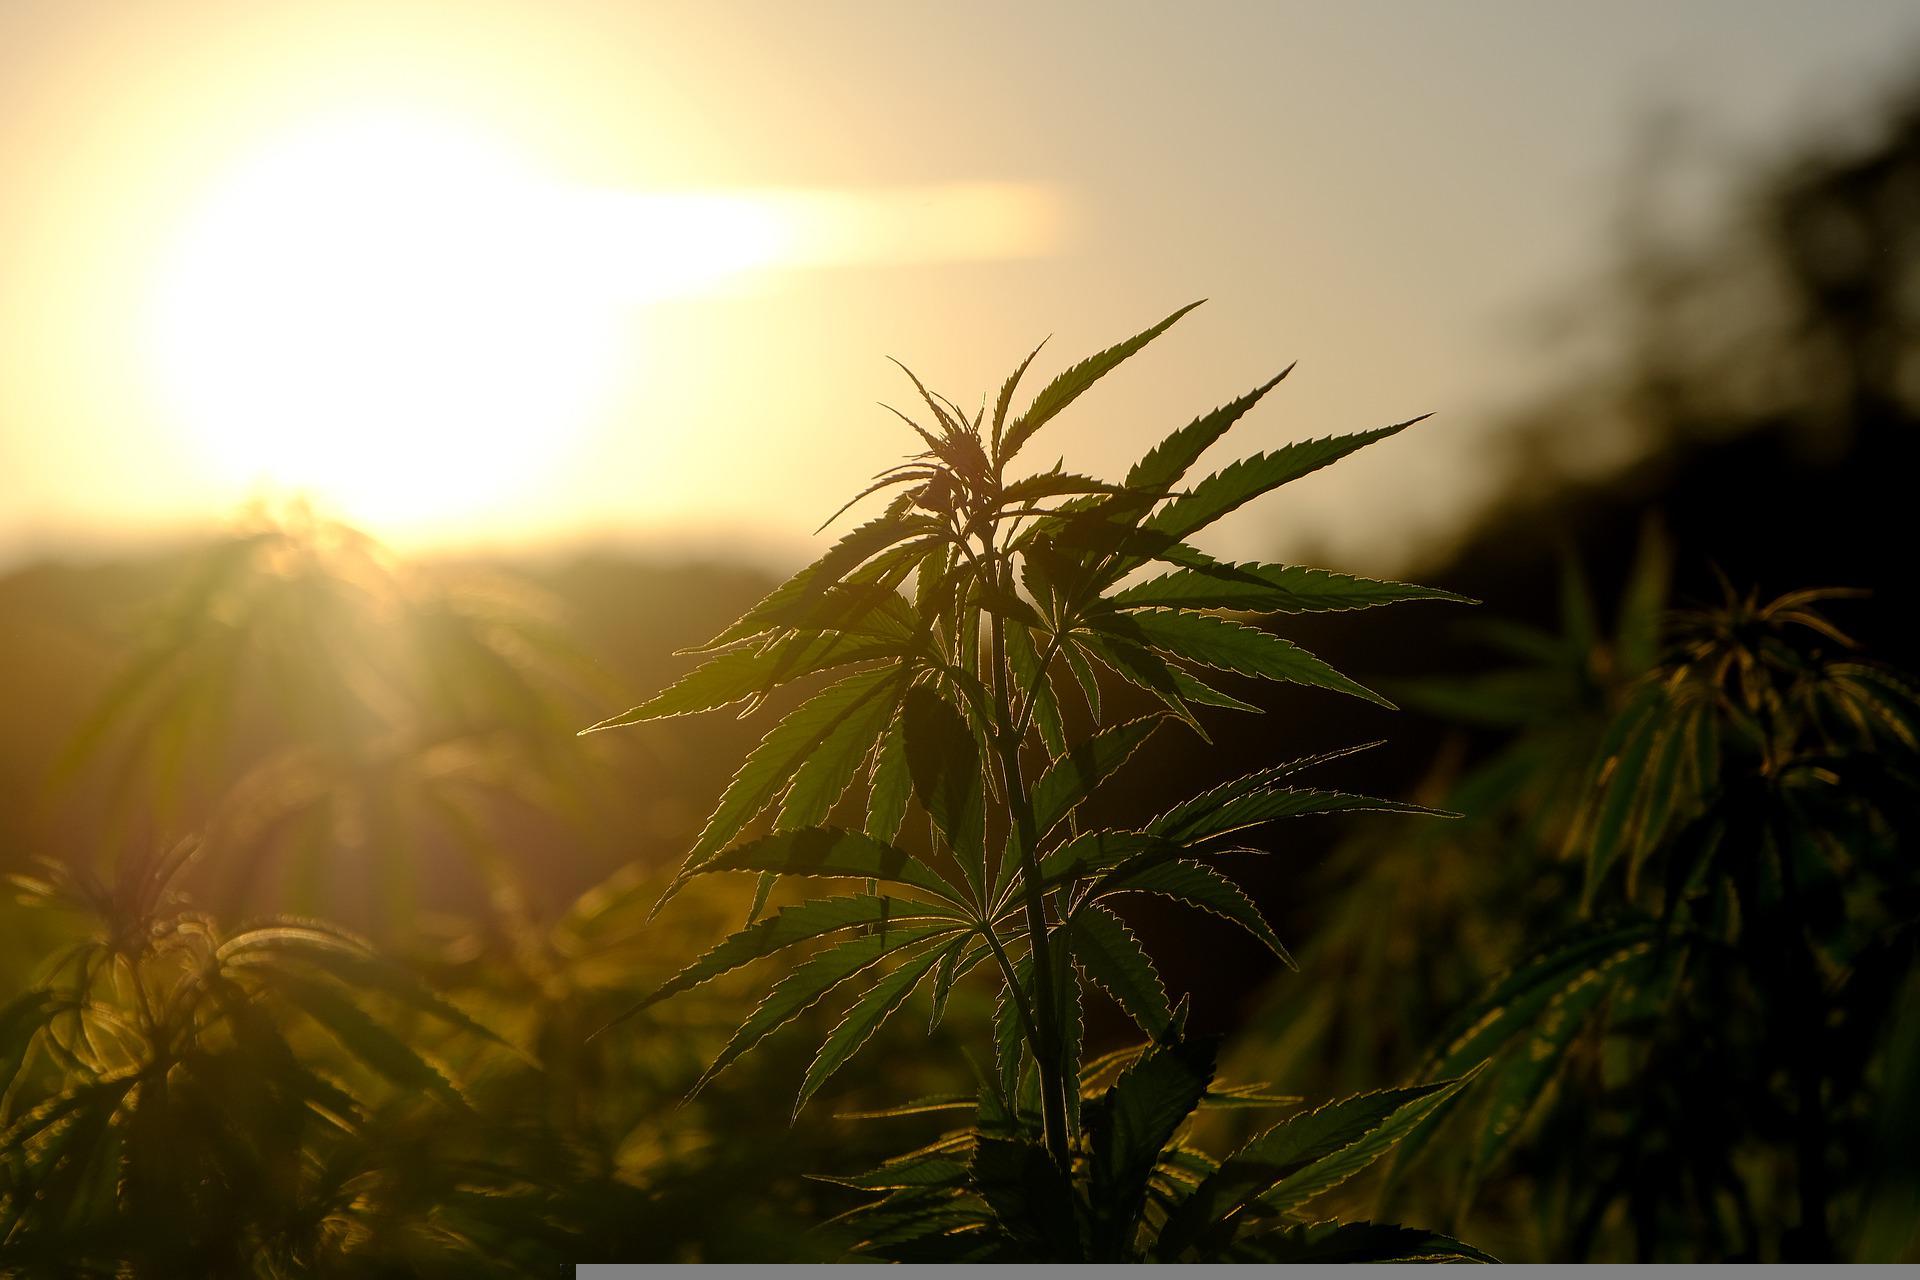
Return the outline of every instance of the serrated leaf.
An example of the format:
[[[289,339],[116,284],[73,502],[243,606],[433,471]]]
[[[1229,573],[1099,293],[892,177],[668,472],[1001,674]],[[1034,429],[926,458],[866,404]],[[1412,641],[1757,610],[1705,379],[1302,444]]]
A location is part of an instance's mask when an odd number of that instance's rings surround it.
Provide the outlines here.
[[[1116,916],[1102,907],[1087,905],[1074,912],[1060,935],[1089,978],[1101,987],[1153,1040],[1165,1035],[1172,1018],[1172,1008],[1162,980],[1134,933]],[[1056,956],[1056,963],[1065,963],[1065,956]]]
[[[1042,841],[1132,755],[1166,718],[1155,713],[1108,728],[1067,748],[1065,752],[1057,755],[1033,787],[1030,796],[1037,834]]]
[[[892,668],[851,676],[814,695],[772,729],[737,770],[676,877],[654,910],[674,896],[700,865],[730,842],[788,787],[789,783],[823,741],[846,719],[873,701],[890,702],[901,681],[901,673]]]
[[[1155,1247],[1160,1260],[1173,1261],[1190,1247],[1204,1251],[1224,1245],[1239,1228],[1241,1212],[1258,1199],[1263,1213],[1285,1213],[1345,1180],[1380,1157],[1431,1111],[1456,1093],[1466,1081],[1459,1079],[1359,1095],[1284,1120],[1230,1155],[1170,1216]]]
[[[825,1081],[859,1049],[900,1006],[938,961],[940,954],[936,951],[905,963],[878,981],[852,1007],[830,1034],[808,1068],[794,1106],[796,1115]]]
[[[1445,817],[1458,815],[1420,805],[1343,792],[1308,788],[1272,788],[1244,794],[1204,810],[1188,812],[1176,822],[1160,818],[1146,828],[1149,834],[1190,845],[1287,818],[1330,813],[1369,812]]]
[[[908,762],[916,794],[970,877],[983,861],[984,827],[983,777],[977,740],[964,718],[936,693],[921,685],[908,691],[903,712]]]
[[[1291,642],[1263,630],[1224,618],[1165,609],[1155,609],[1098,617],[1093,624],[1103,635],[1150,647],[1168,655],[1239,674],[1323,688],[1359,697],[1392,710],[1393,703],[1331,668],[1328,664]]]
[[[1204,741],[1211,741],[1188,703],[1220,705],[1256,713],[1258,708],[1222,694],[1206,686],[1186,672],[1170,665],[1148,648],[1105,634],[1088,639],[1087,647],[1105,667],[1127,682],[1156,696]]]
[[[1130,1256],[1134,1234],[1144,1206],[1148,1182],[1172,1138],[1206,1093],[1217,1069],[1217,1041],[1209,1037],[1153,1048],[1125,1070],[1100,1101],[1087,1109],[1094,1259],[1120,1261]]]
[[[1101,721],[1101,699],[1098,676],[1083,647],[1070,638],[1062,647],[1062,652],[1075,679],[1081,688],[1093,721],[1097,726]]]
[[[700,867],[700,872],[755,870],[787,875],[872,879],[903,884],[926,891],[960,908],[963,901],[960,891],[914,855],[859,832],[835,827],[814,827],[789,831],[780,831],[723,852]]]
[[[849,711],[806,755],[781,802],[776,828],[802,828],[815,826],[825,820],[895,716],[896,700],[888,695],[868,698]]]
[[[757,697],[781,682],[841,666],[899,656],[900,645],[841,635],[789,635],[761,648],[741,648],[718,655],[649,700],[580,732],[589,733],[641,722],[709,711]]]
[[[1117,493],[1115,486],[1086,476],[1066,473],[1057,469],[1035,474],[1009,483],[1000,492],[1005,503],[1030,503],[1053,497]]]
[[[1041,857],[1038,868],[1043,884],[1050,888],[1063,881],[1085,876],[1120,865],[1147,854],[1156,853],[1172,858],[1185,851],[1184,845],[1152,833],[1136,831],[1093,830],[1081,832]]]
[[[785,907],[728,937],[683,969],[654,992],[621,1014],[618,1022],[661,1001],[760,958],[820,936],[863,925],[887,926],[897,922],[923,923],[949,920],[951,908],[895,897],[862,895],[820,899]]]
[[[1102,882],[1089,893],[1090,900],[1114,893],[1129,892],[1153,893],[1191,904],[1244,927],[1292,969],[1298,967],[1252,899],[1236,883],[1207,865],[1188,860],[1176,860],[1157,863]]]
[[[926,516],[888,513],[850,531],[814,562],[799,571],[699,649],[706,650],[719,649],[776,627],[780,613],[827,589],[873,555],[917,534],[939,534],[939,523]]]
[[[1003,448],[1004,432],[1012,397],[1020,381],[1045,344],[1044,339],[1011,373],[1004,381],[996,399],[991,428],[991,441],[996,462],[1003,460],[1006,454]]]
[[[1110,597],[1111,603],[1125,608],[1164,607],[1183,609],[1219,609],[1263,613],[1299,613],[1359,610],[1405,601],[1432,600],[1471,603],[1468,598],[1443,590],[1387,580],[1376,580],[1294,565],[1239,563],[1201,569],[1178,569],[1127,588]]]
[[[867,834],[879,840],[890,843],[897,839],[912,794],[912,781],[908,766],[903,719],[896,714],[876,749],[869,787],[865,829]]]
[[[1025,413],[1008,427],[1004,434],[1000,459],[1010,459],[1042,427],[1106,374],[1161,334],[1200,303],[1196,302],[1181,308],[1156,325],[1129,339],[1083,360],[1059,375],[1038,394]]]
[[[951,924],[904,927],[887,932],[845,939],[799,965],[773,987],[732,1036],[690,1091],[690,1096],[703,1090],[721,1071],[777,1029],[800,1015],[836,988],[889,956],[906,953],[916,945],[960,928]]]
[[[1273,790],[1282,779],[1316,766],[1345,758],[1380,745],[1378,740],[1289,760],[1248,773],[1219,784],[1174,806],[1154,819],[1147,829],[1157,834],[1180,839],[1189,831],[1199,829],[1196,824],[1204,822],[1206,816],[1233,801],[1252,794]]]
[[[1008,656],[1019,690],[1032,699],[1031,722],[1035,727],[1049,756],[1056,757],[1065,752],[1067,746],[1064,727],[1050,673],[1042,674],[1037,653],[1029,629],[1019,626],[1009,626],[1005,633]]]
[[[1424,419],[1416,418],[1394,425],[1356,434],[1307,440],[1244,459],[1202,480],[1191,491],[1168,502],[1146,522],[1148,528],[1184,540],[1254,498],[1330,464],[1374,442],[1391,436]]]
[[[1129,470],[1123,487],[1155,496],[1176,485],[1205,450],[1219,439],[1247,412],[1292,371],[1292,365],[1254,390],[1200,417],[1166,437]]]

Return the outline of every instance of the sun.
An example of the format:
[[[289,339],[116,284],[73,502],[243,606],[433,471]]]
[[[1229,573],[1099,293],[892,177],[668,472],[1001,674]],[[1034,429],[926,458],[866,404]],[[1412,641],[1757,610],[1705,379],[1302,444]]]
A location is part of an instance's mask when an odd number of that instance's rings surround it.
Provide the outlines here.
[[[167,255],[154,292],[148,345],[162,397],[224,479],[243,485],[307,493],[349,517],[385,526],[467,516],[510,497],[598,411],[635,354],[622,348],[631,305],[766,261],[778,254],[778,230],[740,215],[703,217],[639,194],[568,187],[486,134],[428,117],[374,112],[335,118],[289,132],[237,168],[213,191]]]

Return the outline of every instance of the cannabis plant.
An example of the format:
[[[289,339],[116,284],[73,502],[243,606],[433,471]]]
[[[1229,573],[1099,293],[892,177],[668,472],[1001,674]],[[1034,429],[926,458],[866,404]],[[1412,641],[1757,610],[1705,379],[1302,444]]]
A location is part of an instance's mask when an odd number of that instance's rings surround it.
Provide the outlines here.
[[[1453,1182],[1463,1211],[1476,1186],[1509,1157],[1528,1160],[1556,1256],[1586,1257],[1602,1234],[1618,1229],[1644,1259],[1683,1241],[1691,1256],[1831,1258],[1875,1161],[1880,1095],[1903,1082],[1884,1075],[1889,1027],[1920,943],[1920,886],[1911,834],[1920,811],[1920,699],[1906,676],[1868,659],[1816,606],[1846,592],[1800,591],[1766,602],[1728,590],[1720,605],[1673,616],[1660,662],[1628,687],[1601,737],[1566,825],[1577,913],[1528,948],[1520,962],[1456,1015],[1428,1064],[1435,1081],[1490,1061],[1481,1107],[1452,1119],[1465,1133],[1447,1149],[1469,1154],[1464,1178]],[[1433,1132],[1430,1126],[1400,1152],[1403,1161]]]
[[[698,875],[754,871],[762,877],[749,923],[653,992],[642,1008],[756,960],[817,940],[831,940],[782,976],[718,1054],[702,1084],[810,1006],[843,992],[850,1004],[803,1074],[796,1111],[922,987],[937,1023],[957,982],[984,968],[999,991],[992,1068],[982,1081],[975,1125],[861,1184],[884,1192],[860,1247],[881,1257],[1080,1259],[1472,1255],[1466,1246],[1399,1229],[1307,1224],[1295,1215],[1305,1201],[1368,1163],[1460,1085],[1450,1080],[1338,1102],[1288,1120],[1217,1165],[1182,1144],[1178,1131],[1197,1104],[1249,1092],[1213,1083],[1213,1047],[1190,1039],[1152,961],[1113,906],[1123,894],[1161,894],[1246,928],[1284,961],[1288,953],[1254,902],[1217,864],[1282,817],[1350,811],[1416,812],[1419,807],[1291,783],[1311,759],[1256,770],[1180,802],[1138,828],[1104,829],[1081,821],[1087,802],[1170,719],[1205,737],[1200,708],[1257,709],[1216,685],[1221,673],[1299,684],[1382,703],[1381,697],[1246,617],[1456,598],[1442,591],[1288,565],[1219,562],[1189,539],[1242,505],[1412,424],[1292,444],[1186,481],[1198,458],[1283,378],[1285,373],[1172,433],[1113,484],[1053,467],[1021,474],[1014,466],[1037,434],[1099,379],[1165,331],[1191,308],[1062,372],[1017,415],[1011,408],[1031,355],[973,415],[907,373],[925,416],[899,415],[926,446],[855,498],[891,493],[888,504],[703,646],[710,659],[666,691],[595,729],[766,701],[777,689],[814,676],[829,679],[768,732],[730,781],[665,898]],[[1144,1031],[1149,1045],[1118,1078],[1088,1073],[1083,1052],[1083,986],[1103,989]],[[853,880],[853,892],[810,898],[757,918],[778,878]],[[1106,723],[1103,688],[1116,680],[1145,692],[1156,712]],[[906,816],[916,800],[928,823],[927,840],[911,838]],[[842,799],[863,778],[859,812]]]
[[[206,852],[198,872],[219,881],[216,906],[245,912],[263,900],[353,916],[380,932],[397,931],[410,916],[431,855],[461,854],[498,901],[516,893],[492,830],[518,811],[563,812],[580,804],[578,760],[564,769],[553,745],[575,721],[568,694],[580,693],[587,663],[546,616],[545,602],[512,581],[401,562],[368,534],[296,506],[252,512],[239,530],[196,555],[187,579],[160,610],[141,620],[142,644],[102,695],[66,751],[67,774],[94,769],[103,788],[82,794],[105,821],[100,847],[198,831]]]
[[[1565,924],[1568,900],[1578,901],[1581,873],[1574,860],[1560,856],[1590,786],[1592,761],[1612,719],[1658,660],[1670,571],[1668,542],[1649,524],[1617,601],[1602,609],[1577,559],[1567,554],[1560,569],[1557,627],[1539,626],[1503,618],[1465,616],[1449,629],[1489,654],[1489,670],[1394,683],[1387,690],[1405,706],[1492,740],[1484,754],[1470,755],[1464,731],[1442,751],[1417,793],[1463,816],[1458,822],[1367,825],[1347,833],[1307,882],[1311,900],[1327,904],[1300,959],[1315,982],[1274,981],[1235,1046],[1228,1065],[1260,1062],[1298,1089],[1337,1091],[1372,1079],[1380,1063],[1419,1061],[1452,1015],[1479,995],[1530,942]]]

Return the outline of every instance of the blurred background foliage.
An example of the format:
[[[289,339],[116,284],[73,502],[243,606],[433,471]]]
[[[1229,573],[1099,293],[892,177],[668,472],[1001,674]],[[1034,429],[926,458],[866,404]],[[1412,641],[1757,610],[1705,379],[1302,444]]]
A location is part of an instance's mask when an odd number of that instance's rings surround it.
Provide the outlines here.
[[[1615,353],[1510,425],[1504,502],[1452,547],[1411,550],[1401,571],[1486,602],[1410,647],[1325,615],[1300,619],[1297,638],[1398,697],[1397,716],[1297,691],[1256,727],[1215,723],[1216,750],[1146,749],[1104,823],[1250,767],[1371,737],[1386,744],[1332,765],[1335,783],[1458,809],[1462,819],[1300,827],[1244,879],[1301,959],[1299,974],[1179,910],[1130,909],[1202,1031],[1229,1031],[1229,1074],[1316,1100],[1494,1060],[1391,1175],[1341,1189],[1344,1207],[1446,1228],[1507,1259],[1920,1258],[1920,982],[1915,979],[1911,671],[1920,647],[1905,594],[1920,384],[1920,96],[1892,104],[1878,133],[1804,148],[1754,175],[1745,204],[1686,232],[1661,217],[1662,148],[1622,218],[1622,263],[1610,297],[1581,310]],[[17,880],[0,913],[0,1266],[84,1274],[530,1274],[588,1258],[742,1260],[836,1256],[843,1242],[819,1225],[854,1201],[806,1175],[864,1168],[939,1131],[924,1117],[861,1123],[840,1114],[956,1089],[950,1047],[982,1045],[990,1011],[955,1000],[932,1051],[918,1027],[891,1027],[824,1101],[789,1123],[789,1084],[830,1016],[743,1059],[694,1102],[678,1105],[760,981],[724,981],[592,1035],[743,915],[753,886],[704,883],[651,923],[644,914],[759,724],[707,717],[579,740],[573,730],[664,685],[691,665],[673,651],[711,635],[773,584],[747,566],[651,563],[617,554],[403,563],[360,534],[299,509],[249,512],[222,541],[103,563],[40,563],[0,576],[0,866]],[[1090,1010],[1094,1050],[1125,1043],[1119,1016]],[[1817,601],[1783,594],[1830,585],[1869,593]]]

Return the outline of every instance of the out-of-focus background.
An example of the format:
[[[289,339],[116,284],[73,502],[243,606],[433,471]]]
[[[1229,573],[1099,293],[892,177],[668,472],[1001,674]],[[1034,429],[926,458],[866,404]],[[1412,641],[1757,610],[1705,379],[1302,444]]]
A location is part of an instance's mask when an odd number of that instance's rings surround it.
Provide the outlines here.
[[[0,910],[0,996],[30,989],[93,924],[48,896],[138,916],[126,866],[199,842],[168,888],[225,930],[283,914],[332,921],[372,940],[537,1060],[496,1063],[455,1034],[436,1051],[476,1077],[469,1132],[399,1115],[386,1133],[425,1168],[527,1145],[486,1209],[438,1198],[424,1172],[361,1217],[329,1200],[286,1268],[379,1246],[423,1272],[456,1235],[511,1269],[555,1257],[762,1258],[833,1254],[814,1222],[852,1201],[802,1177],[927,1135],[838,1120],[835,1113],[968,1084],[948,1067],[987,1012],[958,1006],[929,1053],[918,1027],[892,1028],[839,1090],[788,1126],[794,1057],[773,1044],[684,1110],[673,1106],[751,997],[729,985],[588,1043],[585,1035],[737,920],[751,886],[717,885],[649,923],[645,908],[763,723],[722,714],[581,739],[573,731],[640,700],[691,666],[685,656],[822,544],[813,526],[915,442],[876,401],[902,395],[890,354],[968,404],[1046,336],[1046,373],[1203,295],[1210,303],[1075,406],[1050,441],[1074,469],[1111,477],[1166,431],[1300,361],[1242,432],[1241,451],[1433,413],[1434,419],[1220,528],[1213,553],[1406,577],[1479,598],[1479,609],[1295,620],[1287,634],[1401,698],[1398,714],[1297,690],[1256,721],[1219,716],[1211,752],[1161,738],[1136,768],[1135,805],[1287,756],[1384,737],[1336,781],[1434,801],[1525,735],[1553,696],[1501,677],[1519,651],[1604,707],[1615,615],[1816,586],[1867,588],[1830,612],[1868,653],[1911,668],[1917,640],[1904,603],[1920,388],[1920,11],[1905,3],[1031,6],[11,4],[0,8],[0,867],[37,885]],[[1543,846],[1507,838],[1430,849],[1397,820],[1296,829],[1245,881],[1303,959],[1300,973],[1171,909],[1139,909],[1199,1027],[1233,1032],[1244,1073],[1312,1097],[1401,1082],[1452,1013],[1526,949],[1525,922],[1577,899]],[[1538,1167],[1507,1175],[1462,1222],[1515,1257],[1737,1256],[1776,1188],[1760,1154],[1736,1159],[1756,1203],[1703,1206],[1727,1237],[1625,1211],[1568,1225]],[[1911,1257],[1913,1169],[1873,1163],[1834,1135],[1835,1167],[1875,1170],[1833,1193],[1846,1256]]]

